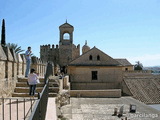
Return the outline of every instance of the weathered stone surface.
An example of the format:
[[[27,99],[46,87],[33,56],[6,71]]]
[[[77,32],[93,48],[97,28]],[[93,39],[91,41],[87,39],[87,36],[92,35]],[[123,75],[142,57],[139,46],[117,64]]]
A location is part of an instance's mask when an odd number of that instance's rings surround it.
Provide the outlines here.
[[[23,61],[20,55],[21,54],[16,54],[18,60],[17,67],[17,75],[21,75],[20,76],[22,75],[22,71],[23,67],[22,68],[23,64]]]
[[[18,62],[20,63],[24,62],[23,61],[20,54],[18,53],[16,54]]]
[[[1,45],[0,46],[0,60],[7,60],[7,57]]]
[[[9,48],[7,47],[3,47],[5,53],[7,57],[8,62],[9,61],[13,61],[13,57],[11,53]]]
[[[123,120],[126,116],[128,119],[137,120],[152,120],[150,119],[159,120],[160,118],[160,113],[159,111],[152,108],[130,97],[124,97],[120,98],[71,98],[71,104],[64,106],[63,106],[61,110],[64,117],[65,118],[67,118],[71,120],[121,120],[123,117]],[[114,108],[118,108],[118,112],[119,112],[119,108],[124,105],[123,116],[119,118],[118,116],[113,116],[114,112]],[[129,106],[131,104],[135,104],[137,107],[137,109],[136,113],[129,113]]]
[[[5,70],[5,66],[6,62],[4,61],[0,61],[0,69],[1,67],[0,74],[0,79],[4,79],[5,77],[5,73],[6,75]]]
[[[13,57],[13,61],[17,63],[18,62],[16,54],[14,50],[12,49],[10,49],[11,53]]]
[[[20,54],[20,55],[22,59],[23,63],[26,63],[26,59],[24,54]]]

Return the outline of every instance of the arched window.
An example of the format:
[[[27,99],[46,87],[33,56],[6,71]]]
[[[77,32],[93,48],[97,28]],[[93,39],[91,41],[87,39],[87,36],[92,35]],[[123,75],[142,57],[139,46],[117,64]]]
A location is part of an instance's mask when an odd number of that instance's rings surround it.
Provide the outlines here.
[[[100,56],[98,54],[97,56],[97,60],[100,60]]]
[[[89,58],[89,60],[92,60],[92,55],[90,55]]]
[[[69,40],[70,38],[70,34],[69,33],[65,33],[64,35],[63,33],[63,39]]]

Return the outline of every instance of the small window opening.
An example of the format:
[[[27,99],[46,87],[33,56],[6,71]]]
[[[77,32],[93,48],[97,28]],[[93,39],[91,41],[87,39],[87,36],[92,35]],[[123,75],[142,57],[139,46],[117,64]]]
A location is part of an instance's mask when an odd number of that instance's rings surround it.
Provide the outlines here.
[[[90,55],[89,58],[89,60],[92,60],[92,55]]]
[[[63,39],[69,40],[70,38],[70,34],[69,33],[65,33],[64,35],[63,33]]]
[[[98,54],[97,59],[98,60],[100,60],[100,56]]]
[[[98,80],[98,72],[96,71],[92,71],[92,80]]]

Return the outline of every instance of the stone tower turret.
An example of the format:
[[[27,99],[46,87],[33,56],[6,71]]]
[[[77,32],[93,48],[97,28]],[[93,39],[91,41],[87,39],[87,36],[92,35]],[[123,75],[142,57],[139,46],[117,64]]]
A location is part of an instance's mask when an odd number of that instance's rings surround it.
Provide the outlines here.
[[[67,20],[66,23],[65,23],[60,26],[59,25],[60,35],[60,39],[59,44],[62,45],[71,45],[73,42],[73,35],[74,27],[71,25],[67,23]]]
[[[87,40],[86,39],[85,44],[82,48],[82,54],[83,54],[90,50],[90,48],[87,44]]]
[[[80,45],[77,45],[77,46],[73,44],[73,35],[74,27],[68,23],[67,24],[67,20],[65,23],[59,26],[60,36],[59,41],[59,45],[60,46],[56,45],[56,49],[53,44],[52,47],[50,45],[46,45],[40,46],[40,56],[43,61],[51,61],[55,63],[53,64],[57,64],[61,67],[61,71],[65,72],[66,66],[74,59],[78,58],[80,55]]]

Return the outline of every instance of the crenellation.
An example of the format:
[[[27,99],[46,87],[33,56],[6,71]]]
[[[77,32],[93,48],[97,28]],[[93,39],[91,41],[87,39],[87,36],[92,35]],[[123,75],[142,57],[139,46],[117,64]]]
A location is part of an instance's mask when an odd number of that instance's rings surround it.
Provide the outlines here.
[[[52,51],[54,48],[54,44],[52,44]]]
[[[58,47],[60,46],[56,45],[56,49],[60,48]]]
[[[12,61],[13,63],[13,57],[8,47],[3,47],[3,49],[7,57],[8,62],[9,61]]]
[[[0,46],[0,60],[7,60],[7,57],[1,45]]]
[[[26,74],[25,73],[26,67],[26,62],[25,55],[23,54],[19,55],[21,56],[23,62],[21,63],[23,63],[22,66],[22,75]]]
[[[22,76],[22,69],[23,61],[19,53],[16,54],[18,62],[17,65],[17,75]]]
[[[78,44],[77,47],[77,49],[80,49],[80,44]]]
[[[25,55],[23,54],[18,54],[12,49],[7,48],[9,47],[2,47],[0,44],[0,68],[1,66],[0,75],[0,96],[6,97],[10,97],[11,96],[13,92],[17,81],[17,77],[19,76],[23,77],[25,73],[26,67],[26,62]],[[35,58],[35,61],[30,65],[33,66],[33,65],[37,67],[36,69],[40,76],[44,76],[44,74],[46,70],[46,62],[44,62],[41,60],[37,58]]]
[[[11,53],[13,57],[13,61],[17,63],[18,62],[15,51],[14,49],[10,49]]]

